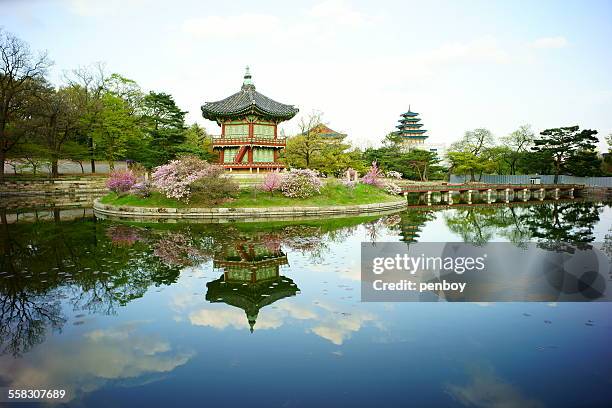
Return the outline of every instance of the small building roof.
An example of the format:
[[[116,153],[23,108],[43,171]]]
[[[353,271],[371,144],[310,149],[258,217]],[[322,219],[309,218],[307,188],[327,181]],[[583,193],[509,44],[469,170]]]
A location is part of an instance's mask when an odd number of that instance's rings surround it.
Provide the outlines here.
[[[243,84],[240,91],[224,99],[213,102],[206,102],[201,108],[203,117],[210,120],[217,121],[241,117],[252,114],[278,121],[288,120],[295,116],[299,111],[296,107],[278,102],[256,91],[251,75],[247,66]]]
[[[345,138],[348,134],[338,132],[330,128],[326,124],[319,123],[306,132],[306,134],[315,133],[322,137],[327,138]]]

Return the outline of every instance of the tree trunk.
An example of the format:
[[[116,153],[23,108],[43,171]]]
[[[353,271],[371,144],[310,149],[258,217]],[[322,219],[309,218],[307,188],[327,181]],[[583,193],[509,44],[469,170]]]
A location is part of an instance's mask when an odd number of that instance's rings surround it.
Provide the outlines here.
[[[114,170],[114,160],[109,160],[108,162],[109,168],[109,172],[115,171]]]
[[[58,165],[58,161],[55,157],[54,159],[52,159],[51,173],[52,177],[57,177],[59,176]]]
[[[4,178],[5,173],[4,169],[6,158],[6,152],[2,149],[0,149],[0,179]]]
[[[92,174],[96,172],[95,167],[94,151],[94,147],[93,138],[89,138],[89,145],[91,157],[90,164],[91,162],[91,172]]]
[[[554,180],[554,184],[558,184],[560,170],[560,166],[559,162],[555,162],[555,171]]]

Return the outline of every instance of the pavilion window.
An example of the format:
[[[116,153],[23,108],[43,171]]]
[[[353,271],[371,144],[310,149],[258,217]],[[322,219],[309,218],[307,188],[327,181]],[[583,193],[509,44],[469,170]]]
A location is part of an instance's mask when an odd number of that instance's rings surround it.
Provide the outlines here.
[[[258,138],[267,139],[273,139],[274,137],[274,125],[255,124],[254,127],[254,137]]]

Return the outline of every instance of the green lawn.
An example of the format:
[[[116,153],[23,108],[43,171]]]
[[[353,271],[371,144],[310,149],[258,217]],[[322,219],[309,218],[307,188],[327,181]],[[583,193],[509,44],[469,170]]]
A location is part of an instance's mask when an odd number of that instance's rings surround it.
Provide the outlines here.
[[[368,185],[358,184],[354,189],[350,189],[338,183],[333,182],[325,185],[321,190],[321,194],[305,199],[290,198],[283,196],[279,191],[272,194],[254,189],[241,189],[237,196],[233,199],[217,205],[211,205],[207,203],[204,196],[200,197],[196,196],[191,199],[189,204],[173,199],[169,199],[159,193],[153,193],[149,198],[141,198],[131,195],[118,196],[113,192],[100,199],[105,204],[151,207],[167,207],[174,208],[197,207],[229,207],[233,208],[242,207],[264,207],[287,206],[295,207],[302,206],[325,206],[344,205],[367,204],[381,202],[398,201],[400,197],[391,195],[378,188]]]

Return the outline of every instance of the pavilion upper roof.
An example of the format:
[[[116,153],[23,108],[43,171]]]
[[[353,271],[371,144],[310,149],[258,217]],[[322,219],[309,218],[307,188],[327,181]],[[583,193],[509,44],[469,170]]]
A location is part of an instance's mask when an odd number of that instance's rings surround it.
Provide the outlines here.
[[[203,117],[207,119],[216,121],[241,117],[253,114],[266,118],[278,121],[282,121],[290,119],[298,113],[298,109],[292,105],[289,105],[278,102],[256,91],[255,87],[251,79],[251,75],[247,67],[246,73],[244,77],[244,82],[240,91],[224,99],[218,101],[205,103],[201,108]]]

